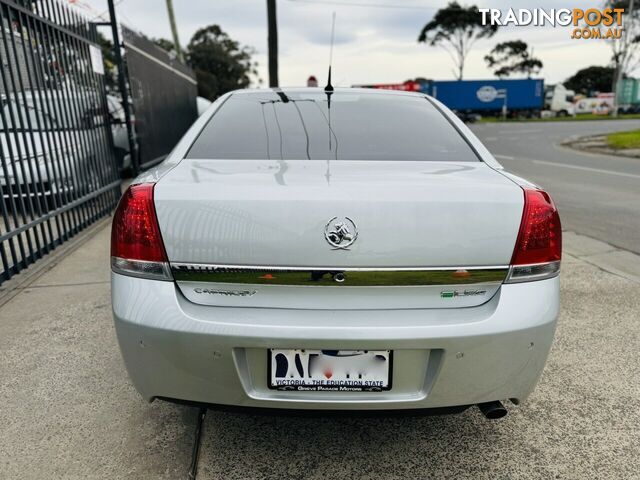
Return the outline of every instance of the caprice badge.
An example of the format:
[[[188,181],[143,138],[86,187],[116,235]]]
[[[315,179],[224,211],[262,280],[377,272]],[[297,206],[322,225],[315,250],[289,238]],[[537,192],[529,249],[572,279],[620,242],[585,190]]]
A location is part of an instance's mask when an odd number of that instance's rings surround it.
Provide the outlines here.
[[[240,296],[242,297],[255,295],[258,292],[255,290],[224,290],[205,288],[194,288],[193,291],[198,294],[218,295],[227,296],[231,296],[235,297]]]
[[[485,289],[466,289],[464,290],[451,290],[441,291],[440,294],[441,298],[450,298],[472,296],[478,296],[487,294]]]
[[[357,226],[356,226],[355,222],[348,217],[336,217],[331,218],[326,224],[324,233],[326,241],[332,246],[334,250],[340,249],[347,250],[356,240],[358,236]]]

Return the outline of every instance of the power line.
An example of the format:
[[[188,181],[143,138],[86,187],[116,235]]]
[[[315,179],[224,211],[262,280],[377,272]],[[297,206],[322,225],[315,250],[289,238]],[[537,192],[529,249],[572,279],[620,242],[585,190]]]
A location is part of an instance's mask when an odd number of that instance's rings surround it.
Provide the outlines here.
[[[89,19],[90,22],[100,19],[104,21],[110,21],[110,19],[106,16],[109,12],[109,10],[104,11],[101,13],[97,13],[97,10],[87,1],[85,2],[78,2],[74,4],[91,12],[94,16]],[[118,14],[124,21],[120,21],[120,24],[126,25],[130,27],[130,29],[142,32],[142,30],[128,17],[124,11],[119,11]],[[114,0],[114,7],[116,7],[123,3],[126,0]]]
[[[322,5],[333,5],[344,6],[365,7],[379,8],[396,9],[404,9],[427,10],[436,10],[440,8],[435,6],[398,4],[387,4],[375,3],[329,0],[322,1],[320,0],[288,0],[293,3],[302,3]]]
[[[86,2],[80,2],[73,0],[67,0],[69,4],[88,10],[94,16],[89,19],[89,21],[93,21],[97,19],[105,20],[104,16],[110,11],[106,10],[101,13],[97,13],[97,11],[90,3]],[[124,1],[125,0],[118,0],[115,3],[115,7]]]

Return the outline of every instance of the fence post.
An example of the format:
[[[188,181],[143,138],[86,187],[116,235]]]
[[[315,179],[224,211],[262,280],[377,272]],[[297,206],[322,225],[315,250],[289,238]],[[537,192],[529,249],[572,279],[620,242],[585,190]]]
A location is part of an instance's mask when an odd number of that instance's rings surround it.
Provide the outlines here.
[[[113,0],[108,0],[109,14],[113,40],[115,57],[118,70],[118,80],[119,88],[122,99],[122,104],[124,112],[131,160],[134,176],[139,173],[139,162],[133,130],[131,119],[131,115],[129,101],[129,97],[126,84],[123,58],[121,54],[121,45],[119,37],[115,8]]]

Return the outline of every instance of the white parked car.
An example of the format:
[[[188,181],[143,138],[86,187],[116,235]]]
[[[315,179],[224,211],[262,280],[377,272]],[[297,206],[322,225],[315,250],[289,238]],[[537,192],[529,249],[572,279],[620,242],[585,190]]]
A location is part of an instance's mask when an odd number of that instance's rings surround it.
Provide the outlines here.
[[[205,113],[208,108],[212,105],[212,102],[206,98],[199,96],[196,99],[197,108],[197,112],[198,116],[199,116]]]
[[[104,119],[101,108],[95,106],[95,97],[88,93],[77,92],[72,96],[59,90],[28,90],[23,93],[0,96],[0,166],[0,184],[4,199],[12,197],[19,207],[27,197],[41,197],[40,205],[33,210],[42,212],[55,207],[52,196],[71,194],[66,200],[87,194],[108,182],[111,169],[101,163],[109,143],[105,129],[99,128]]]
[[[131,156],[126,123],[126,118],[120,97],[112,95],[107,95],[106,98],[112,135],[117,166],[122,173],[128,173],[132,168],[132,160]],[[135,120],[132,118],[131,121],[135,139]]]
[[[557,210],[547,192],[506,172],[467,127],[439,101],[421,94],[363,89],[277,89],[233,92],[224,96],[194,124],[160,168],[137,179],[122,197],[112,224],[112,301],[117,336],[130,377],[143,398],[250,407],[325,410],[374,410],[431,409],[435,412],[456,412],[477,404],[489,419],[506,414],[502,400],[522,401],[531,393],[543,369],[554,334],[558,312],[561,229]]]

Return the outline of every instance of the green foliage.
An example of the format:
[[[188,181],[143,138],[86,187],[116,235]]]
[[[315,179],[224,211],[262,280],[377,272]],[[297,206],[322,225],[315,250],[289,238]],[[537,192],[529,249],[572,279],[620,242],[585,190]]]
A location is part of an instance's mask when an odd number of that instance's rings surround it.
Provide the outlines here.
[[[629,0],[605,0],[605,7],[624,10],[622,21],[623,33],[621,39],[612,39],[608,41],[612,53],[611,58],[615,73],[612,79],[611,91],[616,92],[618,82],[624,75],[628,75],[635,70],[640,64],[640,48],[637,47],[640,42],[640,4],[636,0],[634,4]]]
[[[492,50],[489,55],[484,57],[489,68],[494,69],[494,74],[500,78],[509,76],[512,74],[524,74],[529,78],[533,75],[537,74],[542,69],[543,65],[541,60],[534,57],[529,51],[528,45],[524,42],[520,40],[498,43]]]
[[[249,47],[241,47],[239,43],[228,36],[219,26],[214,24],[197,30],[191,39],[185,51],[187,62],[194,70],[198,83],[198,95],[213,101],[220,96],[229,91],[242,88],[247,88],[251,83],[251,78],[257,76],[257,63],[252,61],[254,50]],[[159,47],[170,53],[175,53],[175,47],[172,41],[162,38],[151,40]]]
[[[105,71],[105,85],[108,92],[114,92],[117,88],[117,73],[115,55],[113,47],[113,43],[98,32],[98,43],[102,52]]]
[[[440,46],[448,52],[455,64],[455,69],[454,73],[460,81],[463,77],[465,60],[472,46],[478,39],[491,37],[496,33],[498,25],[482,25],[482,15],[478,10],[477,6],[473,5],[465,7],[454,1],[437,11],[432,20],[425,25],[419,34],[418,42],[434,46]]]
[[[607,92],[611,91],[614,75],[614,67],[593,66],[581,69],[563,83],[566,88],[573,90],[577,93],[581,93],[588,96],[592,96],[596,92]]]
[[[153,38],[155,39],[151,39],[151,40],[154,44],[167,52],[171,53],[175,52],[175,46],[173,42],[167,39],[163,38]]]
[[[609,134],[606,139],[608,144],[611,148],[624,150],[625,149],[640,149],[640,130],[634,130],[632,131],[620,132]]]
[[[198,82],[198,95],[213,100],[231,90],[248,87],[251,82],[251,77],[257,75],[257,63],[252,60],[253,48],[242,46],[236,41],[230,38],[219,26],[214,24],[196,31],[186,49],[186,55],[188,62],[195,71]]]

